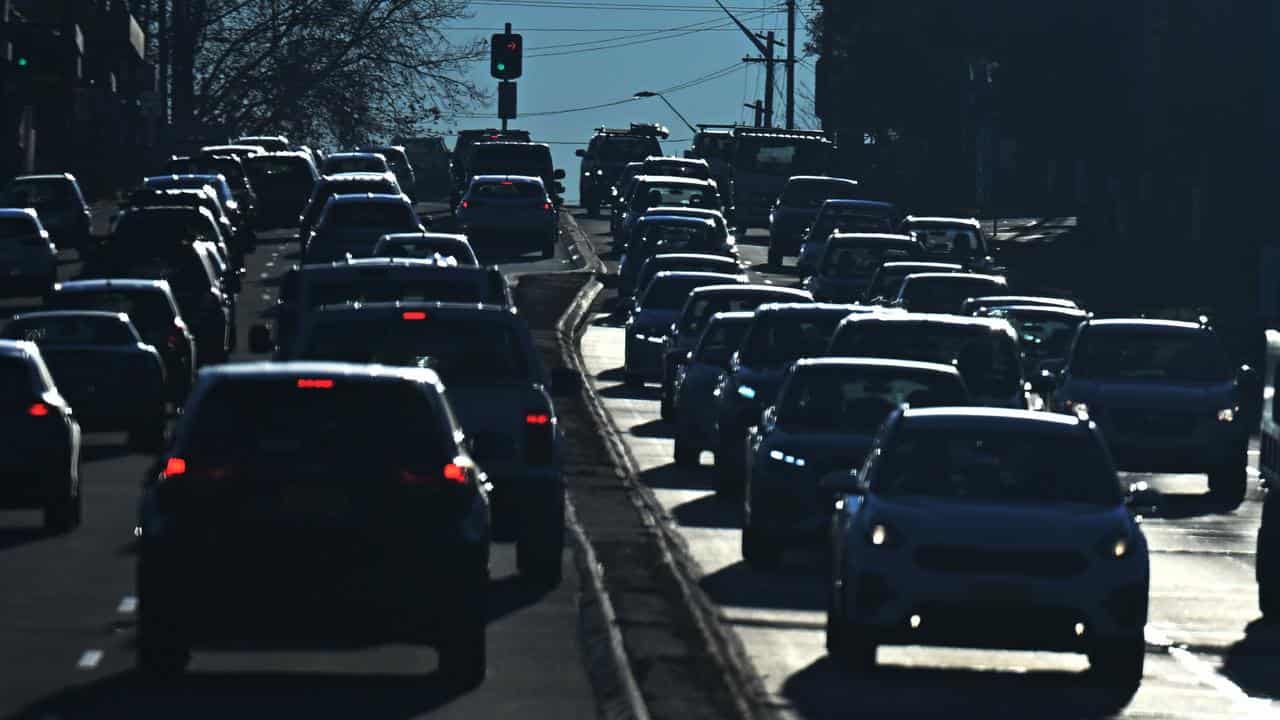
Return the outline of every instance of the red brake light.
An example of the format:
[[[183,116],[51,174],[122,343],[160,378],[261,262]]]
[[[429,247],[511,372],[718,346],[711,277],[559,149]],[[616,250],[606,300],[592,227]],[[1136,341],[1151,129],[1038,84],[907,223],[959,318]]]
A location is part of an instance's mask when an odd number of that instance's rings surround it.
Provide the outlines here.
[[[187,464],[184,458],[174,456],[168,459],[162,474],[162,478],[169,478],[185,474],[187,470]]]
[[[469,206],[469,201],[467,200],[463,200],[460,204],[460,208],[467,209]]]
[[[406,311],[402,313],[402,319],[408,321],[421,321],[427,319],[427,313],[423,311]]]
[[[500,181],[500,184],[504,186],[510,186],[514,184],[513,181],[505,180],[507,181]]]
[[[27,410],[28,415],[34,417],[47,417],[51,412],[49,406],[42,402],[38,402],[29,406]]]
[[[553,206],[550,202],[544,202],[542,207],[546,211],[551,211]]]
[[[332,389],[334,386],[334,381],[330,379],[298,378],[296,385],[298,389]]]
[[[550,424],[551,418],[549,414],[543,413],[530,413],[526,415],[525,420],[526,425],[531,425],[540,426]]]
[[[464,484],[467,480],[467,474],[464,468],[454,463],[450,463],[444,466],[443,473],[445,479],[458,484]]]

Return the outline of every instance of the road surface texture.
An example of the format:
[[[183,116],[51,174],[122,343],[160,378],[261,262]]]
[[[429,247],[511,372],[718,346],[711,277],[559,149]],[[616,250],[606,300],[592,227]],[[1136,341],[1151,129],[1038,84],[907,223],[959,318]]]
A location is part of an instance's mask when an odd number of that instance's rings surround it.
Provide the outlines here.
[[[876,672],[859,676],[838,670],[826,658],[823,629],[825,618],[824,570],[815,552],[789,553],[779,573],[751,571],[740,558],[740,510],[711,493],[711,455],[704,452],[701,469],[679,469],[673,464],[670,425],[660,420],[657,386],[631,390],[622,385],[623,331],[606,295],[580,344],[588,375],[636,463],[640,481],[652,491],[696,566],[692,573],[741,647],[765,695],[752,701],[758,709],[790,718],[915,715],[986,718],[1094,717],[1112,715],[1129,718],[1235,718],[1280,716],[1280,629],[1259,623],[1253,555],[1261,507],[1256,470],[1250,469],[1251,489],[1243,506],[1227,513],[1208,500],[1203,475],[1138,475],[1165,496],[1160,513],[1143,523],[1151,548],[1152,573],[1145,678],[1135,696],[1121,696],[1090,683],[1083,655],[908,647],[881,648]],[[757,281],[794,285],[798,280],[792,269],[765,272],[766,236],[756,231],[740,242],[743,262]],[[618,259],[609,239],[607,222],[576,213],[576,221],[611,267]]]

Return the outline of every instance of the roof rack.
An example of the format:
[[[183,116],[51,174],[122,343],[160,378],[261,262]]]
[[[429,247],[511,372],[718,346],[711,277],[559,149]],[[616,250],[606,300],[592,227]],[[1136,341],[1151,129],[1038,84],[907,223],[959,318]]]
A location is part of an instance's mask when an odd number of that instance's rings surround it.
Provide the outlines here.
[[[670,134],[668,129],[659,123],[631,123],[628,128],[610,128],[602,126],[594,129],[597,134],[612,135],[625,135],[634,136],[657,137],[663,139],[667,139]]]
[[[829,136],[824,131],[774,128],[759,128],[743,126],[734,127],[733,134],[736,137],[742,136],[761,137],[796,138],[821,140],[829,143],[833,142]]]

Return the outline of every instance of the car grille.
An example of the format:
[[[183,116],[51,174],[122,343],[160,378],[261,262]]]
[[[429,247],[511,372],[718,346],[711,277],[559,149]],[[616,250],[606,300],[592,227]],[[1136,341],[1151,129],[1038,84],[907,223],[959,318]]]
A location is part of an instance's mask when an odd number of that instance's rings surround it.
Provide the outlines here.
[[[1113,409],[1106,413],[1117,431],[1125,434],[1175,436],[1192,434],[1198,417],[1194,414],[1130,409]]]
[[[1059,550],[995,550],[962,546],[923,546],[915,552],[916,563],[922,568],[932,571],[979,575],[1018,575],[1036,577],[1069,577],[1083,572],[1087,566],[1087,559],[1079,552]]]

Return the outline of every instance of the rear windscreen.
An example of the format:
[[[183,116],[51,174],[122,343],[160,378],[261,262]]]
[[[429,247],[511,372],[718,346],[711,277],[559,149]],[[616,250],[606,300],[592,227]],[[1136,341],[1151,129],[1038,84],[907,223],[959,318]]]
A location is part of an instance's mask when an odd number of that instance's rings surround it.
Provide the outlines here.
[[[300,359],[382,364],[396,366],[414,366],[434,369],[448,386],[451,381],[482,382],[530,379],[531,368],[521,337],[513,330],[503,324],[478,322],[474,319],[436,319],[428,309],[424,320],[380,319],[372,321],[344,321],[316,324],[301,342],[298,353]]]
[[[305,161],[299,159],[255,158],[248,161],[248,169],[254,182],[304,182],[309,185],[313,179],[310,169]]]
[[[125,213],[114,232],[115,237],[128,237],[129,244],[140,243],[151,245],[171,246],[181,243],[201,240],[208,241],[218,241],[219,235],[211,221],[194,209],[188,211],[138,212]]]
[[[361,272],[357,275],[350,273],[335,274],[325,278],[307,280],[306,303],[310,308],[357,301],[365,303],[405,301],[483,303],[505,305],[506,299],[501,282],[495,274],[485,270],[470,272],[453,272],[443,268],[426,268],[416,273]]]
[[[909,259],[912,254],[907,247],[884,245],[851,246],[845,245],[831,245],[828,249],[821,266],[821,275],[835,278],[867,275],[873,273],[883,262]]]
[[[397,204],[360,202],[344,203],[331,205],[325,215],[324,223],[330,226],[363,228],[370,227],[409,230],[416,229],[416,221],[412,217],[412,212],[402,205]]]
[[[970,278],[958,273],[952,277],[940,278],[907,278],[901,290],[902,299],[914,310],[952,313],[959,312],[964,301],[969,298],[995,294],[1007,290],[1007,286],[982,278]]]
[[[36,232],[36,228],[35,224],[32,220],[25,218],[0,218],[0,238],[7,238],[34,235]]]
[[[385,159],[370,157],[349,157],[347,158],[328,158],[324,164],[324,174],[332,174],[354,172],[376,172],[380,173],[389,171]]]
[[[668,185],[648,183],[643,187],[636,190],[639,195],[636,199],[641,206],[646,208],[660,206],[698,207],[712,209],[718,209],[720,205],[720,200],[715,190],[708,188],[684,185]]]
[[[173,324],[174,312],[166,297],[158,292],[140,291],[127,293],[107,291],[105,292],[61,292],[53,294],[46,302],[53,309],[74,309],[126,313],[139,331],[167,329]]]
[[[545,198],[545,193],[542,187],[534,183],[524,182],[505,181],[490,183],[475,183],[471,189],[471,194],[474,199],[516,199],[541,200]]]
[[[11,322],[4,331],[4,338],[30,341],[43,345],[113,345],[130,344],[136,342],[123,323],[113,318],[49,317],[19,319]]]
[[[33,382],[33,373],[25,361],[14,357],[0,357],[0,397],[6,401],[28,399],[36,388]]]
[[[743,342],[740,357],[744,364],[759,367],[774,367],[800,358],[823,355],[838,324],[849,313],[841,312],[824,313],[817,314],[776,314],[758,317]]]
[[[819,208],[826,199],[857,199],[858,186],[850,183],[818,180],[810,181],[795,181],[788,183],[780,199],[780,204],[788,207]]]
[[[777,422],[784,426],[797,426],[811,430],[831,432],[840,431],[868,434],[874,434],[892,411],[905,404],[915,407],[963,405],[967,400],[961,384],[954,376],[890,367],[810,368],[799,369],[793,374],[779,400]]]
[[[63,182],[31,181],[13,183],[0,194],[0,206],[7,207],[31,208],[49,207],[69,205],[76,199],[73,192],[68,184]]]
[[[689,295],[695,288],[711,284],[718,281],[699,278],[680,277],[657,277],[649,285],[642,299],[641,306],[646,309],[665,310],[679,310],[687,300]]]
[[[643,160],[647,157],[662,154],[661,146],[655,138],[647,137],[613,136],[603,136],[598,142],[597,147],[598,159],[603,162],[611,163]]]
[[[1003,333],[984,326],[963,325],[944,323],[877,323],[854,323],[833,340],[828,355],[882,358],[953,364],[959,369],[973,395],[985,398],[1008,395],[1018,390],[1020,378],[1019,352],[1016,343]]]

